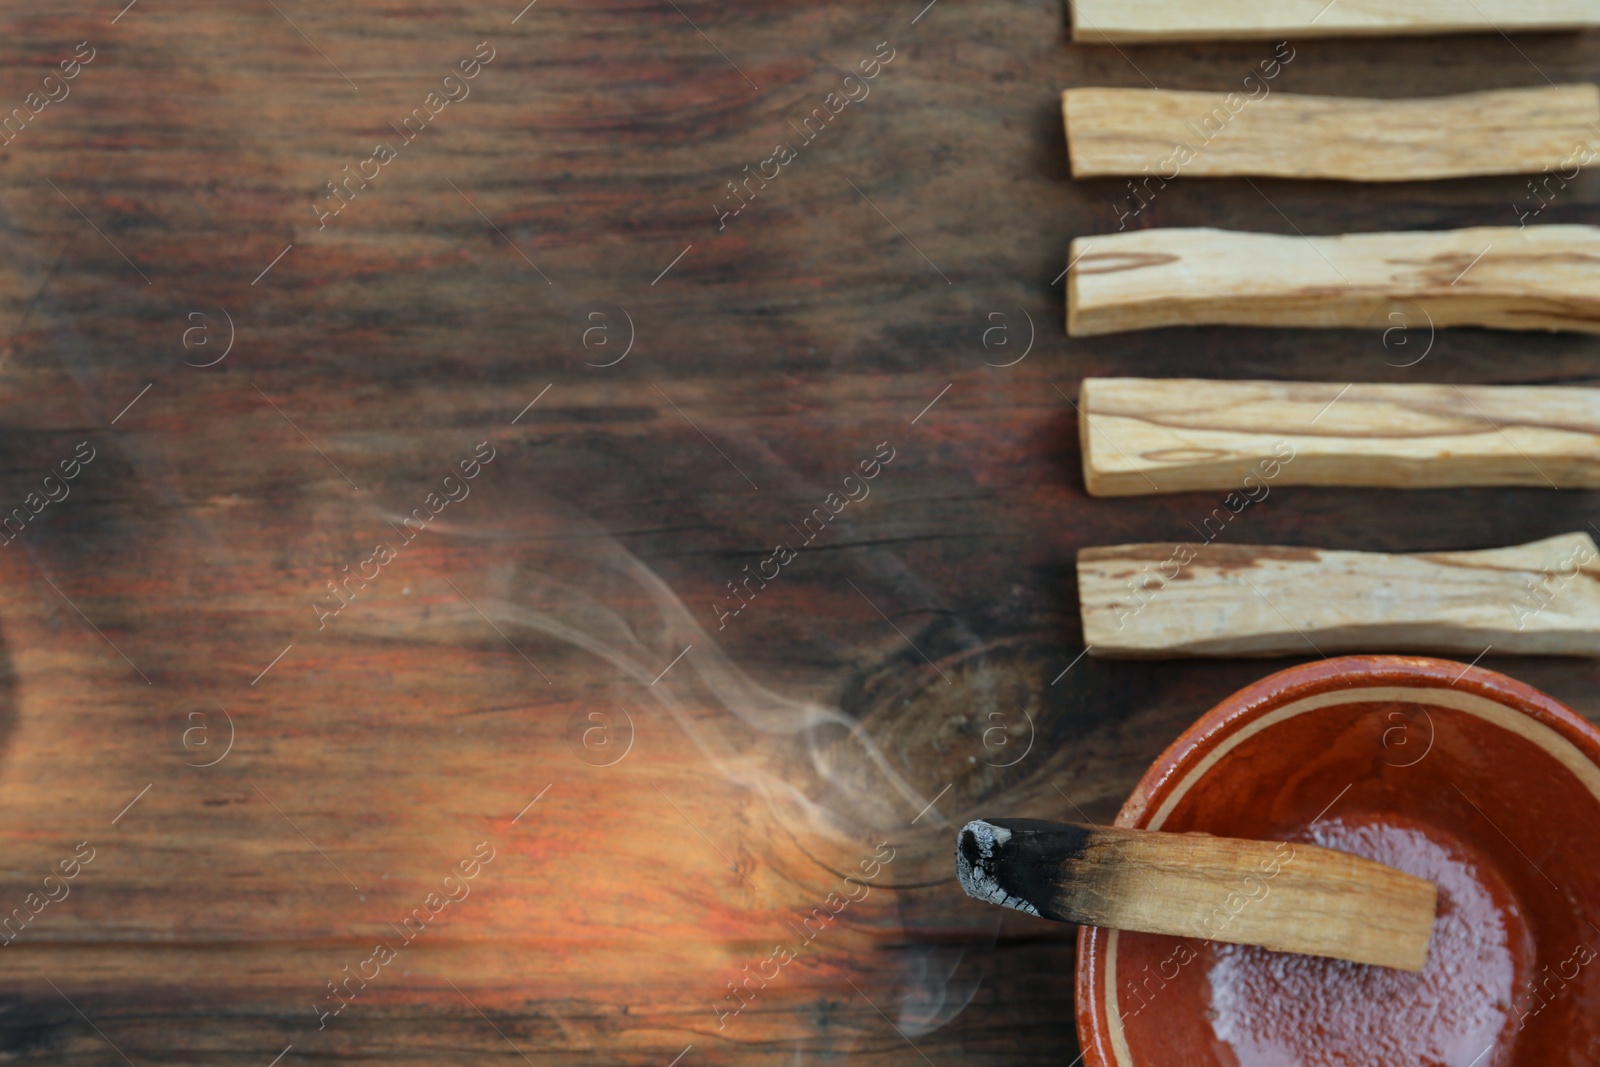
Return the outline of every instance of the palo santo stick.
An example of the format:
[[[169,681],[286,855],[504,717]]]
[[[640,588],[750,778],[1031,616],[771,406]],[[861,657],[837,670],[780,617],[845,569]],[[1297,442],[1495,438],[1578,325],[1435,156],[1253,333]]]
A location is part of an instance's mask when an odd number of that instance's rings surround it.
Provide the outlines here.
[[[1084,638],[1093,655],[1114,658],[1274,655],[1355,652],[1437,652],[1476,656],[1491,646],[1500,654],[1600,655],[1600,551],[1586,533],[1571,533],[1520,546],[1479,551],[1393,554],[1211,543],[1233,516],[1221,507],[1201,520],[1194,543],[1125,545],[1084,549],[1078,553],[1077,567]]]
[[[968,895],[1048,919],[1104,927],[1261,946],[1272,950],[1330,957],[1417,972],[1425,965],[1437,905],[1435,884],[1362,857],[1301,843],[1254,841],[1211,836],[1054,823],[1028,819],[993,819],[970,822],[959,834],[957,849],[958,876]]]
[[[1070,0],[1073,40],[1079,43],[1137,43],[1190,40],[1307,38],[1341,36],[1420,35],[1472,32],[1495,33],[1571,30],[1600,25],[1600,3],[1595,0],[1408,0],[1403,4],[1387,0],[1275,0],[1265,3],[1260,0]]]
[[[1458,325],[1600,332],[1600,226],[1553,225],[1524,227],[1483,227],[1451,231],[1371,233],[1316,237],[1179,228],[1151,229],[1080,238],[1072,241],[1068,286],[1068,334],[1078,336],[1174,325],[1214,324],[1392,329],[1397,323],[1419,330]]]
[[[1083,380],[1078,406],[1084,477],[1090,495],[1119,496],[1210,490],[1258,499],[1275,486],[1297,485],[1422,488],[1468,486],[1600,487],[1600,389],[1562,386],[1486,386],[1359,384],[1185,379],[1091,378]]]
[[[1066,89],[1062,108],[1074,178],[1143,174],[1146,195],[1178,176],[1256,176],[1394,181],[1553,171],[1568,182],[1599,153],[1600,86],[1585,84],[1490,91],[1421,99],[1383,100],[1279,93],[1257,98],[1243,94],[1107,88]]]

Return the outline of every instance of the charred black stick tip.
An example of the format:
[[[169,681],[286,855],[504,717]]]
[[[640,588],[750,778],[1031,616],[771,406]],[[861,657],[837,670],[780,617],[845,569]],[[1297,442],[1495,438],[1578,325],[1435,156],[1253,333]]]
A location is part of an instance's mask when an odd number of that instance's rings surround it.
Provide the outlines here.
[[[959,833],[956,854],[958,878],[965,892],[975,899],[1012,908],[1037,916],[1040,912],[1030,903],[1005,891],[998,878],[998,869],[1001,865],[999,851],[1011,841],[1012,833],[1008,828],[983,820],[970,821]]]
[[[956,857],[958,877],[966,893],[973,898],[1011,908],[1036,916],[1041,914],[1033,903],[1008,891],[1010,861],[1007,846],[1011,844],[1013,832],[1010,827],[988,820],[973,820],[959,832]]]
[[[973,820],[959,832],[956,853],[958,877],[968,896],[1044,918],[1065,919],[1053,904],[1060,891],[1061,862],[1081,854],[1092,831],[1084,827],[1026,819]]]

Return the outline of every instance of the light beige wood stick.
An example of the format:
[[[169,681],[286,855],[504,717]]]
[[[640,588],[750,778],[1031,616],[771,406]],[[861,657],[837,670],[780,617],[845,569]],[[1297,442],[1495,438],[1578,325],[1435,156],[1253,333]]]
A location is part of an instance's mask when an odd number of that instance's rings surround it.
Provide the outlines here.
[[[1192,228],[1149,229],[1079,238],[1072,242],[1068,276],[1067,327],[1073,337],[1173,325],[1214,324],[1392,329],[1397,323],[1423,330],[1457,325],[1600,332],[1600,226],[1551,225],[1522,227],[1483,227],[1451,231],[1370,233],[1311,237]]]
[[[1067,272],[1067,332],[1073,336],[1207,323],[1241,326],[1338,326],[1387,330],[1398,324],[1432,330],[1441,326],[1497,326],[1503,330],[1576,330],[1600,334],[1600,226],[1482,226],[1469,229],[1309,237],[1202,229],[1131,230],[1074,239]]]
[[[1210,490],[1258,499],[1277,486],[1300,485],[1418,488],[1473,486],[1600,487],[1600,389],[1562,386],[1486,386],[1357,384],[1189,379],[1088,378],[1082,382],[1078,408],[1085,483],[1092,496],[1118,496]]]
[[[1600,151],[1600,88],[1592,84],[1500,90],[1418,99],[1388,100],[1272,93],[1267,83],[1257,78],[1254,90],[1223,93],[1187,92],[1146,89],[1082,88],[1065,90],[1062,105],[1073,177],[1137,175],[1134,191],[1142,198],[1154,196],[1175,177],[1241,175],[1381,181],[1419,180],[1481,175],[1551,172],[1570,182]]]
[[[1435,884],[1362,857],[1302,843],[1255,841],[1212,836],[1075,825],[1024,819],[990,819],[971,822],[958,835],[957,874],[968,895],[1043,918],[1088,925],[1261,946],[1272,950],[1330,957],[1417,972],[1425,965],[1437,905]]]
[[[1302,38],[1340,36],[1423,35],[1470,32],[1503,33],[1581,29],[1600,24],[1600,3],[1595,0],[1407,0],[1403,4],[1387,0],[1200,0],[1070,0],[1073,40],[1080,43],[1138,43],[1185,40]]]
[[[1096,547],[1078,552],[1077,569],[1084,638],[1093,655],[1114,658],[1424,652],[1479,656],[1490,646],[1497,654],[1600,655],[1600,551],[1586,533],[1571,533],[1520,546],[1480,551],[1393,554],[1218,543],[1213,538],[1239,536],[1228,528],[1251,520],[1220,506],[1195,518],[1189,542]]]

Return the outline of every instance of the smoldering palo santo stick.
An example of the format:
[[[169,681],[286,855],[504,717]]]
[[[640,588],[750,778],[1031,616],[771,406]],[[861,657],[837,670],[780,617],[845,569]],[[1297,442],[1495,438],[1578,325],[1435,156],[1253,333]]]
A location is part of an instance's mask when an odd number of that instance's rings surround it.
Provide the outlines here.
[[[1132,931],[1204,938],[1419,972],[1425,964],[1436,907],[1434,884],[1359,856],[1304,844],[1066,824],[1027,819],[989,819],[970,822],[958,834],[956,857],[958,878],[969,896],[1047,919]]]

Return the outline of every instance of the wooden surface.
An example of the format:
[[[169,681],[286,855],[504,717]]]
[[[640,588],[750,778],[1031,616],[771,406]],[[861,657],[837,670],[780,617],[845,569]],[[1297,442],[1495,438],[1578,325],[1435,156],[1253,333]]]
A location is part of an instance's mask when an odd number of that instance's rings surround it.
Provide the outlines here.
[[[861,5],[539,4],[506,6],[140,3],[5,10],[0,93],[17,105],[85,39],[96,57],[0,154],[0,494],[11,509],[87,439],[97,456],[0,554],[2,891],[15,908],[85,840],[96,857],[1,953],[0,1046],[19,1062],[94,1065],[155,1064],[358,1059],[395,1064],[522,1062],[647,1066],[761,1063],[1070,1064],[1072,929],[1041,934],[964,897],[951,869],[955,828],[979,813],[1109,821],[1151,759],[1206,707],[1270,669],[1259,661],[1120,665],[1083,657],[1072,559],[1082,546],[1173,540],[1216,494],[1095,501],[1083,492],[1074,405],[1084,375],[1508,384],[1594,383],[1600,342],[1586,336],[1440,330],[1427,357],[1421,318],[1404,334],[1210,328],[1065,339],[1060,275],[1071,238],[1116,230],[1122,183],[1070,180],[1057,94],[1074,85],[1216,89],[1272,55],[1263,43],[1113,49],[1072,46],[1059,3]],[[1286,487],[1242,516],[1237,542],[1398,551],[1483,549],[1585,528],[1600,497],[1545,489],[1366,491]],[[1315,234],[1513,224],[1526,178],[1371,186],[1261,180],[1174,182],[1129,223]],[[1284,91],[1393,97],[1592,80],[1600,43],[1590,36],[1483,35],[1438,41],[1303,42],[1276,84]],[[896,858],[720,1031],[728,983],[752,972],[887,839]],[[886,443],[894,458],[723,630],[713,609],[817,508]],[[330,180],[362,164],[483,40],[496,55],[321,231]],[[376,966],[373,950],[486,840],[496,857],[321,1031],[331,980]],[[887,40],[894,58],[738,215],[727,182],[757,168]],[[1594,664],[1490,654],[1481,661],[1600,715]],[[1588,171],[1546,203],[1537,222],[1600,222]],[[391,525],[466,484],[410,544]],[[346,568],[378,577],[323,626]],[[483,441],[497,452],[470,483],[443,482]]]
[[[1317,0],[1277,0],[1269,5],[1245,0],[1081,0],[1072,5],[1075,39],[1084,43],[1201,40],[1232,40],[1258,38],[1473,33],[1531,31],[1595,26],[1600,23],[1600,6],[1592,0],[1407,0],[1403,4],[1378,0],[1346,0],[1336,5]]]
[[[1556,225],[1515,227],[1479,227],[1443,232],[1369,232],[1318,237],[1229,231],[1213,228],[1138,230],[1074,240],[1069,258],[1067,325],[1072,336],[1176,325],[1219,324],[1387,329],[1404,321],[1408,305],[1430,327],[1483,326],[1505,329],[1600,332],[1600,290],[1593,284],[1600,261],[1600,227]]]
[[[1275,951],[1320,956],[1414,972],[1423,970],[1435,921],[1437,894],[1435,883],[1369,859],[1308,844],[1013,819],[970,822],[962,831],[957,849],[963,887],[976,898],[1048,919],[1114,929],[1261,946]]]
[[[1274,94],[1270,82],[1281,73],[1282,63],[1271,61],[1237,91],[1207,93],[1138,89],[1078,88],[1063,91],[1063,117],[1074,178],[1134,175],[1134,190],[1151,196],[1177,177],[1260,176],[1378,181],[1405,181],[1485,175],[1552,172],[1546,180],[1551,193],[1600,156],[1600,87],[1593,84],[1482,92],[1402,100]]]
[[[1195,526],[1192,540],[1176,544],[1097,546],[1078,552],[1078,577],[1084,634],[1092,656],[1125,657],[1299,655],[1309,648],[1326,655],[1357,652],[1421,652],[1474,657],[1491,649],[1518,655],[1600,655],[1600,552],[1587,532],[1570,533],[1529,544],[1473,551],[1397,554],[1225,543],[1228,525],[1251,501],[1233,493]]]
[[[1600,487],[1600,389],[1566,386],[1463,386],[1451,384],[1343,383],[1113,378],[1092,378],[1081,383],[1079,427],[1085,485],[1094,496],[1116,496],[1210,490],[1261,502],[1276,488],[1291,485],[1414,488],[1528,486],[1555,489]]]

